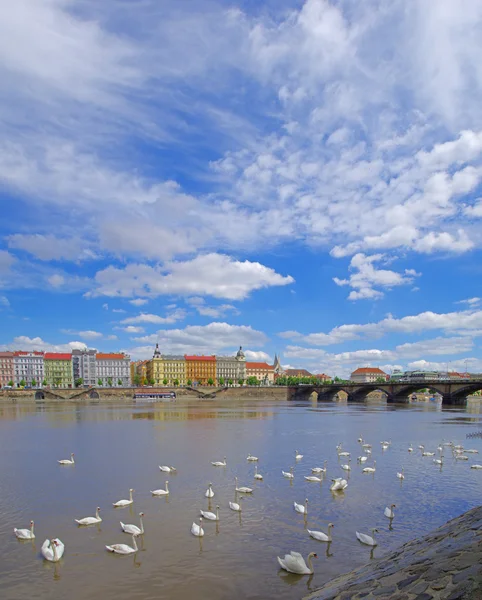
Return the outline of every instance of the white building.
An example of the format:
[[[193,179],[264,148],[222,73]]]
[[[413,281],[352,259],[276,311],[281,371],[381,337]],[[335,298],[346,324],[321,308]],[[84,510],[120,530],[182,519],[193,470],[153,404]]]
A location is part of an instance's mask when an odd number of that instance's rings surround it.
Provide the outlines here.
[[[14,364],[14,381],[15,387],[19,387],[21,383],[34,387],[41,387],[45,377],[44,366],[44,353],[37,351],[16,351],[13,358]]]
[[[127,387],[131,385],[130,376],[130,357],[122,353],[96,353],[96,375],[97,379],[96,384],[105,387]]]
[[[350,380],[357,383],[373,383],[382,378],[386,381],[389,379],[389,375],[388,375],[380,369],[375,367],[366,367],[364,368],[359,368],[351,373]]]
[[[83,384],[93,386],[97,385],[97,380],[96,357],[97,351],[94,349],[79,350],[75,349],[72,352],[72,364],[74,385],[76,380],[81,379],[83,380]]]
[[[216,378],[219,385],[220,378],[224,379],[224,383],[228,384],[229,380],[232,380],[234,384],[237,384],[239,379],[246,380],[246,361],[244,353],[241,346],[235,356],[216,356]]]

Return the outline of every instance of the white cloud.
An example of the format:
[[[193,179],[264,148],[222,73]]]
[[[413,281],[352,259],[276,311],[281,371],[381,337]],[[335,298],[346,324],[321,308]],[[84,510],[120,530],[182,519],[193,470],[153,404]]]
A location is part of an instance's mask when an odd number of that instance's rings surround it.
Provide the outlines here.
[[[109,307],[108,303],[104,303],[102,306],[102,307],[104,310],[108,310],[109,308]]]
[[[430,254],[436,252],[464,253],[473,248],[474,244],[469,238],[465,231],[461,229],[459,229],[456,236],[446,232],[430,232],[415,242],[413,247],[417,252]]]
[[[0,250],[0,275],[6,274],[9,272],[10,268],[15,262],[15,257],[7,251],[3,250]]]
[[[208,306],[204,298],[200,297],[192,297],[187,299],[186,298],[186,303],[194,307],[200,315],[204,316],[208,316],[214,318],[219,318],[224,316],[230,312],[237,315],[240,314],[238,310],[235,306],[229,304],[225,304],[214,306]]]
[[[5,296],[0,296],[0,307],[9,307],[10,305],[10,303],[7,297]]]
[[[86,349],[87,347],[85,343],[78,341],[72,341],[66,344],[52,344],[43,340],[42,338],[38,337],[31,338],[27,336],[16,336],[10,344],[4,344],[0,345],[0,350],[30,350],[58,352],[70,352],[74,349]]]
[[[461,304],[468,304],[471,308],[475,307],[479,305],[482,299],[478,297],[474,297],[462,300],[461,300],[456,303]]]
[[[96,289],[90,295],[95,296],[102,295],[118,297],[143,296],[153,297],[170,294],[183,295],[201,294],[237,300],[247,297],[252,291],[268,287],[288,285],[295,280],[290,276],[282,276],[270,268],[255,262],[237,261],[225,255],[212,253],[198,256],[190,261],[166,263],[162,269],[144,265],[129,265],[122,269],[110,266],[95,275]]]
[[[148,303],[149,300],[144,298],[137,298],[129,301],[130,303],[131,304],[135,306],[142,306]]]
[[[52,287],[57,288],[63,286],[65,282],[65,277],[59,274],[53,274],[47,278],[48,284],[49,282]]]
[[[68,329],[61,329],[62,333],[67,334],[77,335],[83,339],[91,340],[98,339],[104,337],[102,333],[92,330],[75,331]]]
[[[120,309],[112,309],[113,314],[114,313],[118,313],[123,314],[121,313],[125,313],[127,312],[123,309],[119,308]]]
[[[54,235],[28,234],[15,234],[7,237],[7,241],[9,248],[23,250],[31,254],[40,260],[45,261],[60,261],[65,260],[69,261],[90,259],[97,258],[95,254],[89,249],[85,247],[85,242],[79,238],[59,238]]]
[[[129,334],[135,334],[144,333],[145,331],[144,327],[138,326],[129,325],[122,329],[124,331]]]
[[[258,351],[246,350],[245,353],[246,358],[248,361],[259,362],[267,362],[268,364],[272,364],[272,359],[269,354],[263,351]]]
[[[122,323],[127,324],[139,323],[160,324],[170,324],[182,320],[186,317],[186,310],[178,308],[173,310],[164,317],[158,315],[146,313],[141,313],[134,317],[129,317],[121,321]]]

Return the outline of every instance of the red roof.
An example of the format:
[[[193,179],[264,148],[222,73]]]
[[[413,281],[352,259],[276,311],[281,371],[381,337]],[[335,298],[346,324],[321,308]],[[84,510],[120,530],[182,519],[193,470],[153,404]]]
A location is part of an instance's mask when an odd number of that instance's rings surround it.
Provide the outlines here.
[[[352,375],[357,374],[380,374],[385,376],[387,374],[381,370],[382,369],[371,367],[367,367],[365,368],[359,368],[352,372]]]
[[[332,378],[332,377],[327,375],[323,373],[324,374],[316,374],[313,376],[319,379],[326,380],[326,379],[331,380]]]
[[[255,369],[274,370],[273,366],[269,365],[265,362],[246,362],[246,369],[250,369],[254,370]]]
[[[126,358],[124,354],[120,353],[97,353],[96,355],[96,359],[99,360],[122,360]]]
[[[312,375],[310,372],[305,369],[288,369],[284,372],[287,376],[300,377],[311,377]]]
[[[38,356],[43,356],[44,354],[44,352],[40,351],[17,351],[13,353],[16,356],[26,356],[30,354],[32,354]]]
[[[72,359],[72,355],[68,353],[51,353],[47,352],[46,354],[45,352],[44,359],[47,360],[66,360],[70,361]]]
[[[6,351],[7,352],[0,352],[0,358],[10,358],[14,356],[14,354],[15,353]]]
[[[215,362],[217,358],[213,355],[214,356],[208,356],[200,355],[202,356],[190,355],[185,355],[184,357],[186,361],[204,361]]]

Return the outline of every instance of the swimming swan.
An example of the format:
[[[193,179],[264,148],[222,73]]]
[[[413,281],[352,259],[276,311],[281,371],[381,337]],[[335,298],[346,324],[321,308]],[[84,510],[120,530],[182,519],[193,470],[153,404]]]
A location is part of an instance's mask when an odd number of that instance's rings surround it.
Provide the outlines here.
[[[278,563],[280,564],[281,568],[291,573],[300,574],[312,574],[314,571],[312,563],[312,558],[317,558],[317,553],[311,552],[307,557],[307,565],[301,554],[292,550],[290,554],[285,555],[284,560],[277,556]]]

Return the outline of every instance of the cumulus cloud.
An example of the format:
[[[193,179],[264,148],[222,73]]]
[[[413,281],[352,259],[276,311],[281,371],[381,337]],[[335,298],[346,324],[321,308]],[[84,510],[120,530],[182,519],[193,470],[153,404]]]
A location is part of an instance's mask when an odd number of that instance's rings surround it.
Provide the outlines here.
[[[144,298],[135,298],[137,299],[130,300],[129,303],[135,306],[142,306],[148,303],[149,300]]]
[[[0,307],[9,307],[10,305],[10,303],[7,297],[5,296],[0,296]]]
[[[83,339],[92,340],[99,339],[104,337],[102,333],[92,330],[76,331],[68,329],[62,329],[61,332],[65,334],[73,335],[77,335]]]
[[[15,261],[15,257],[7,251],[3,250],[0,250],[0,275],[8,273],[11,267]]]
[[[228,313],[236,314],[240,314],[236,307],[230,304],[223,304],[215,306],[211,306],[207,305],[205,299],[201,297],[192,297],[187,299],[186,300],[187,304],[195,308],[196,311],[202,316],[207,316],[213,318],[219,318],[224,316]]]
[[[178,308],[180,309],[175,309],[170,312],[164,317],[158,315],[146,313],[141,313],[134,317],[129,317],[121,321],[122,323],[127,324],[139,323],[160,324],[170,324],[182,320],[186,317],[186,310]]]
[[[47,235],[35,234],[14,234],[7,237],[7,241],[9,248],[26,251],[42,261],[60,261],[65,260],[70,261],[92,259],[97,258],[93,251],[85,247],[85,242],[79,238],[59,238],[51,234]]]
[[[258,362],[267,362],[268,364],[272,364],[272,359],[270,355],[263,351],[259,351],[247,350],[245,352],[246,359],[249,361]]]
[[[86,349],[87,347],[85,343],[78,341],[72,341],[65,344],[54,344],[44,341],[42,338],[38,337],[31,338],[27,336],[16,336],[10,344],[4,344],[0,345],[0,350],[4,351],[7,350],[22,350],[39,351],[64,352],[70,352],[74,349]]]

